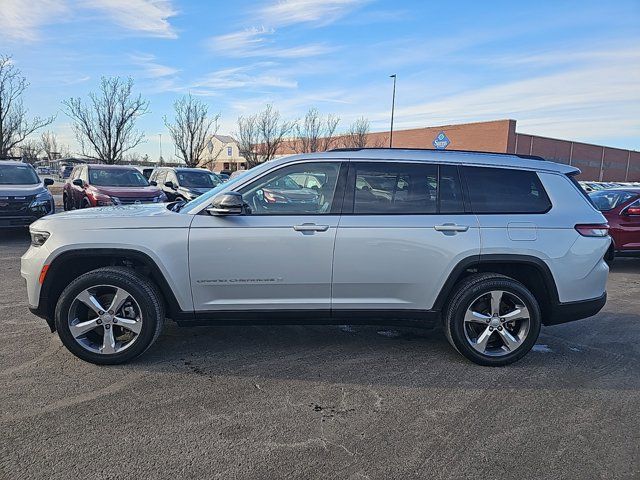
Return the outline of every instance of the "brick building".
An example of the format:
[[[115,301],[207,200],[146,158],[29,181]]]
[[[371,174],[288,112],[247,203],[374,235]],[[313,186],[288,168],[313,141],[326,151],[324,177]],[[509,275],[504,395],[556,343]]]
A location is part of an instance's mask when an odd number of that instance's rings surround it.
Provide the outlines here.
[[[476,151],[537,155],[546,159],[576,166],[583,172],[579,178],[583,180],[620,181],[640,181],[640,151],[627,150],[568,140],[557,139],[516,132],[516,120],[498,120],[492,121],[401,130],[393,131],[393,147],[469,150]],[[389,144],[389,131],[369,134],[368,145]]]

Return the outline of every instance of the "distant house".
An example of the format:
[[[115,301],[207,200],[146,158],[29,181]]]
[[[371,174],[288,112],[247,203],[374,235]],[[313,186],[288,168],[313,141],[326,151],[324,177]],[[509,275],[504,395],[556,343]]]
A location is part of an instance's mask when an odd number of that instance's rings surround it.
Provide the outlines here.
[[[229,170],[233,171],[246,169],[246,160],[240,155],[237,142],[231,136],[225,135],[213,135],[209,141],[205,152],[204,159],[200,164],[200,166],[216,172],[223,170]]]

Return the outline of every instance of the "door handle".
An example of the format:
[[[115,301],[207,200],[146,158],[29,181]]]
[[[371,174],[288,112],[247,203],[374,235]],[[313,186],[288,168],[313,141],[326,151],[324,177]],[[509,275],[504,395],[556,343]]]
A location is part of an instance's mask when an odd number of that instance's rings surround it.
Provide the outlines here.
[[[318,225],[311,223],[304,223],[306,224],[297,225],[293,227],[294,230],[300,232],[323,232],[328,230],[329,229],[329,225]]]
[[[436,231],[445,232],[464,232],[468,231],[469,227],[470,226],[466,226],[453,224],[446,223],[448,224],[437,225],[433,227]]]

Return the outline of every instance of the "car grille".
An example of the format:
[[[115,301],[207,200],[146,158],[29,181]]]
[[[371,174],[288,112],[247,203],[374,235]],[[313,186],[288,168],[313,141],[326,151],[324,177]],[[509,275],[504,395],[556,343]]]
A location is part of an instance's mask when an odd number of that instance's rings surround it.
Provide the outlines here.
[[[24,215],[28,213],[30,205],[34,197],[32,196],[13,196],[9,197],[5,196],[0,196],[0,216],[15,216]]]
[[[118,197],[120,204],[125,205],[127,205],[139,203],[153,203],[156,197]]]

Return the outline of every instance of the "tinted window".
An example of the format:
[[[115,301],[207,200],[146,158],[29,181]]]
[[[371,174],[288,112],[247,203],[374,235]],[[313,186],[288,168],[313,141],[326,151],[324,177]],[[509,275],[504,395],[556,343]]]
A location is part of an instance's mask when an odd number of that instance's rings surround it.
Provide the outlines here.
[[[5,185],[18,185],[37,184],[39,183],[39,179],[34,169],[28,165],[0,165],[0,184]]]
[[[608,211],[618,207],[624,204],[638,195],[636,194],[624,191],[606,190],[600,190],[602,191],[593,192],[589,195],[598,210],[603,211]]]
[[[544,213],[552,206],[536,172],[520,170],[479,167],[463,167],[472,208],[475,213],[485,214],[498,213]]]
[[[447,165],[440,166],[440,179],[439,186],[440,206],[439,213],[464,213],[464,203],[461,185],[457,166]]]
[[[384,163],[355,163],[352,167],[356,174],[352,176],[351,190],[355,188],[353,199],[353,214],[414,214],[437,213],[437,178],[438,168],[434,165],[424,165],[408,163]]]
[[[254,215],[330,214],[337,183],[340,166],[339,162],[319,163],[304,163],[281,168],[264,176],[241,190],[244,201],[248,204]],[[321,184],[317,184],[310,188],[303,187],[293,179],[310,175],[325,181]]]
[[[217,185],[220,181],[217,176],[209,172],[201,171],[178,171],[177,175],[179,184],[180,186],[196,188],[212,188]]]
[[[146,179],[138,170],[130,169],[96,168],[93,167],[89,169],[89,183],[93,185],[100,186],[138,187],[148,186],[148,183]]]

